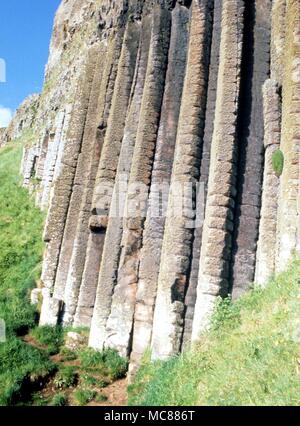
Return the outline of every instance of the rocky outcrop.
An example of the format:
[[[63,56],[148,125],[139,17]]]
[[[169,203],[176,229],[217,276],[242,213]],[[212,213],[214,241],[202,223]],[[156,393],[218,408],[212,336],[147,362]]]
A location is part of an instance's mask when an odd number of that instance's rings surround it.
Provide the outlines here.
[[[40,95],[36,94],[28,96],[24,101],[19,107],[15,113],[13,118],[7,128],[0,128],[0,147],[5,145],[11,141],[19,138],[27,131],[27,143],[31,142],[33,137],[35,122],[37,114],[39,107],[40,99]]]
[[[44,86],[33,123],[35,141],[25,148],[22,168],[25,186],[35,185],[37,204],[47,211],[44,239],[46,244],[42,275],[43,299],[40,324],[90,326],[89,345],[97,349],[112,347],[131,360],[130,372],[134,374],[144,352],[150,347],[153,358],[166,358],[189,347],[207,328],[217,300],[229,294],[236,298],[246,291],[255,278],[259,285],[265,285],[271,275],[285,266],[288,260],[300,247],[299,193],[300,5],[298,0],[115,0],[64,0],[56,16]]]

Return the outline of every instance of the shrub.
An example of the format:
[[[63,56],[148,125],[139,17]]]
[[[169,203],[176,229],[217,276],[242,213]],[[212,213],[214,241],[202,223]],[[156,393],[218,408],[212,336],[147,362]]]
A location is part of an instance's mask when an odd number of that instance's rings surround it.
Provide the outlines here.
[[[96,397],[97,393],[93,391],[89,390],[76,390],[73,395],[76,403],[77,403],[77,405],[83,406],[90,402]]]
[[[277,176],[280,177],[282,173],[284,165],[284,156],[283,152],[279,149],[275,151],[272,156],[272,163],[273,169]]]
[[[66,406],[68,403],[68,399],[65,394],[61,393],[55,395],[52,400],[50,404],[52,406]]]
[[[108,397],[107,396],[102,394],[98,394],[96,398],[95,399],[96,402],[102,403],[107,401],[108,399]]]
[[[78,375],[77,375],[75,367],[71,366],[68,366],[61,368],[57,374],[54,379],[54,386],[58,389],[65,389],[70,387],[75,386],[78,380]]]

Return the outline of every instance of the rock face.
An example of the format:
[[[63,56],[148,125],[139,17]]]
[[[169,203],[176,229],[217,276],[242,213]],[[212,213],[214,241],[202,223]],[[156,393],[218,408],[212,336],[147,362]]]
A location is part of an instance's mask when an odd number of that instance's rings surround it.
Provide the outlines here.
[[[37,179],[37,204],[47,211],[44,239],[46,244],[42,275],[43,299],[40,324],[62,324],[90,327],[89,345],[97,349],[112,347],[131,359],[131,373],[135,371],[145,350],[150,347],[154,358],[166,358],[188,347],[207,328],[217,299],[231,294],[235,299],[246,291],[255,278],[259,285],[265,285],[269,277],[284,267],[291,256],[300,251],[299,185],[300,100],[300,0],[114,0],[64,0],[57,13],[43,92],[34,119],[29,115],[26,122],[33,122],[37,141],[25,149],[23,163],[24,184],[30,187],[33,177]],[[274,164],[279,150],[284,154],[282,173]]]
[[[12,120],[7,128],[0,128],[0,147],[3,146],[11,141],[16,139],[20,137],[24,132],[31,132],[35,125],[35,122],[39,107],[40,95],[34,94],[25,99],[24,101],[17,110]]]

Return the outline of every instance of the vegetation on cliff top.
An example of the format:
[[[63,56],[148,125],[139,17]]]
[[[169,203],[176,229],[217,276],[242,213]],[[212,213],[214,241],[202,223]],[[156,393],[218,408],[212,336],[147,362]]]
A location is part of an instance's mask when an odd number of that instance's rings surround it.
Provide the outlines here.
[[[228,300],[221,302],[215,313],[212,329],[193,350],[166,362],[149,363],[149,356],[145,356],[144,363],[137,376],[136,381],[129,389],[131,405],[144,405],[148,406],[173,405],[177,406],[190,405],[259,405],[300,405],[300,261],[296,260],[289,266],[288,270],[272,280],[266,289],[255,289],[235,303]]]

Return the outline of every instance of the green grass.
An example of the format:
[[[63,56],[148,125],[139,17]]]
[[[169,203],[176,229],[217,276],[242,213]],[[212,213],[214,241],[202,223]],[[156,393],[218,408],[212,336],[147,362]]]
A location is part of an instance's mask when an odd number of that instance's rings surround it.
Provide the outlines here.
[[[111,349],[104,350],[103,352],[98,352],[90,348],[86,348],[78,353],[79,358],[81,362],[82,369],[89,371],[97,371],[113,380],[117,380],[125,377],[127,372],[128,367],[128,363],[126,359],[120,357],[116,351]]]
[[[76,385],[78,381],[78,375],[76,372],[76,368],[72,366],[66,366],[62,368],[61,368],[55,377],[54,382],[54,384],[55,388],[60,389],[66,389],[72,387]]]
[[[50,404],[50,406],[66,406],[68,404],[68,400],[67,396],[63,393],[58,393],[60,394],[55,395],[52,400]]]
[[[0,318],[6,322],[6,333],[7,341],[0,344],[0,405],[10,405],[16,403],[26,395],[28,396],[28,386],[36,380],[48,375],[54,369],[54,365],[49,361],[45,353],[22,342],[17,336],[24,334],[36,324],[36,313],[29,300],[30,291],[35,285],[35,280],[39,277],[43,246],[41,237],[42,233],[43,217],[39,210],[34,207],[34,202],[30,199],[26,190],[20,186],[19,171],[22,153],[22,147],[20,143],[16,143],[0,150],[0,287]]]
[[[82,406],[86,405],[94,399],[97,395],[98,394],[94,391],[90,390],[76,390],[73,395],[76,403],[77,405]]]
[[[46,326],[41,327],[37,327],[31,331],[31,335],[36,341],[42,345],[47,346],[47,353],[50,355],[54,355],[59,353],[61,348],[64,343],[64,333],[62,327],[58,326],[56,327]]]
[[[296,260],[291,264],[286,272],[281,274],[269,284],[266,289],[255,289],[234,304],[227,300],[219,305],[214,316],[211,329],[193,350],[166,362],[150,363],[149,354],[145,355],[143,364],[137,375],[135,383],[129,387],[129,405],[159,406],[164,405],[180,406],[187,405],[208,405],[212,406],[241,405],[300,405],[300,261]]]

